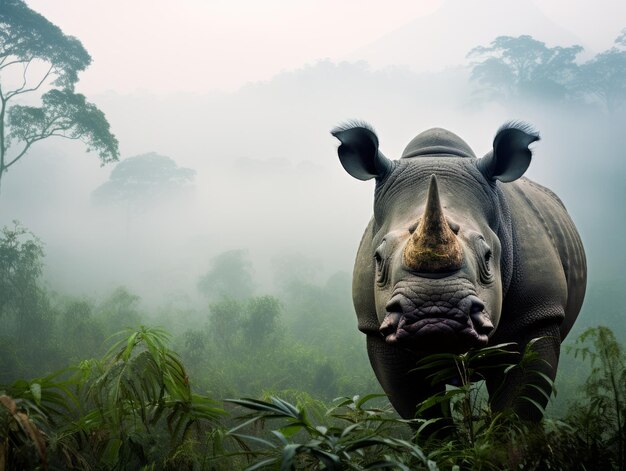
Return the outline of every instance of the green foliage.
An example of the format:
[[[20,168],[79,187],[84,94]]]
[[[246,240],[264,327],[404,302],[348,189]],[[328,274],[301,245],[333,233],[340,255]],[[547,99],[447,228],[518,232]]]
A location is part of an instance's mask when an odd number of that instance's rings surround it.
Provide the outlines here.
[[[249,256],[245,250],[232,250],[220,254],[211,260],[211,266],[208,272],[199,279],[198,284],[198,290],[209,299],[216,300],[227,298],[236,300],[241,299],[245,299],[253,295],[255,287],[252,276],[252,266],[249,260]]]
[[[94,312],[95,308],[93,303],[85,299],[66,298],[68,299],[56,299],[57,316],[55,337],[60,349],[62,350],[67,361],[73,364],[84,360],[85,352],[90,352],[93,356],[104,352],[103,347],[105,336],[105,325],[96,318]],[[68,337],[73,341],[67,342]]]
[[[97,317],[102,320],[105,325],[105,334],[110,335],[115,332],[119,331],[119,327],[128,327],[141,323],[142,316],[139,310],[139,306],[140,298],[124,287],[118,287],[106,298],[103,301],[97,309]]]
[[[31,468],[38,462],[56,469],[138,469],[142,466],[156,466],[160,469],[177,469],[181,466],[193,469],[195,460],[204,461],[200,451],[208,446],[223,411],[208,397],[192,392],[186,371],[176,354],[167,348],[168,335],[161,329],[142,328],[123,332],[102,359],[85,361],[77,368],[30,381],[19,380],[7,386],[0,387],[0,456],[6,457],[10,469]]]
[[[222,412],[209,398],[192,393],[186,371],[176,354],[166,347],[168,336],[163,330],[143,327],[136,331],[130,330],[119,333],[120,339],[113,344],[102,360],[94,363],[87,397],[95,404],[95,411],[88,415],[89,419],[80,423],[82,431],[86,433],[92,432],[94,424],[99,428],[105,427],[109,434],[96,447],[101,453],[102,459],[114,467],[127,466],[131,463],[143,464],[154,460],[154,455],[159,456],[158,426],[165,427],[171,447],[176,449],[189,437],[194,426],[198,435],[204,432],[203,426],[213,423]]]
[[[0,394],[4,394],[2,403],[10,412],[10,416],[2,418],[0,413],[0,438],[9,438],[5,443],[5,455],[9,457],[7,462],[10,466],[6,469],[34,468],[36,463],[40,463],[45,467],[50,464],[53,469],[90,469],[83,451],[76,438],[73,421],[81,407],[79,398],[75,393],[75,388],[78,384],[76,375],[67,377],[73,370],[60,370],[44,377],[27,380],[18,380],[6,386],[0,386]],[[20,428],[15,427],[16,418],[21,424]]]
[[[600,461],[611,461],[615,468],[621,470],[626,469],[626,434],[625,430],[626,416],[626,356],[621,345],[617,341],[612,331],[608,327],[600,326],[585,330],[578,338],[574,346],[569,348],[575,356],[591,362],[591,372],[584,384],[584,395],[570,408],[569,421],[578,424],[577,437],[585,451],[584,455],[592,457]]]
[[[16,374],[20,364],[27,366],[31,372],[40,373],[42,361],[38,357],[36,349],[49,343],[49,338],[37,338],[34,332],[45,331],[51,327],[54,314],[50,308],[46,291],[42,286],[41,276],[43,268],[43,247],[41,241],[16,221],[12,227],[4,227],[0,233],[0,319],[2,323],[0,334],[0,353],[3,353],[3,366],[0,370],[0,379]],[[8,351],[2,352],[6,347]]]
[[[0,316],[13,315],[17,317],[28,315],[27,302],[34,297],[39,289],[39,284],[43,266],[43,247],[40,241],[16,220],[12,228],[4,227],[1,232],[0,241]]]
[[[0,296],[3,327],[0,349],[2,363],[0,393],[0,463],[6,463],[3,469],[245,469],[624,469],[624,429],[626,417],[626,359],[622,348],[608,327],[585,330],[572,349],[578,359],[591,361],[590,375],[565,416],[533,424],[521,422],[514,412],[520,405],[502,398],[512,409],[493,413],[487,404],[484,379],[496,370],[534,380],[516,392],[520,404],[541,409],[552,384],[541,372],[542,361],[533,351],[541,339],[532,340],[521,355],[509,343],[457,354],[435,354],[415,365],[435,383],[448,383],[447,389],[421,403],[416,420],[400,420],[382,396],[342,397],[329,406],[325,401],[347,393],[377,390],[355,327],[348,298],[350,276],[339,273],[320,286],[307,277],[286,276],[280,296],[223,297],[209,305],[204,324],[194,324],[186,312],[181,320],[189,329],[174,339],[180,357],[169,347],[170,335],[161,329],[141,327],[118,332],[121,326],[141,325],[147,318],[138,296],[121,286],[100,302],[54,295],[42,288],[43,244],[17,223],[0,235]],[[239,419],[225,414],[205,392],[212,397],[255,397],[228,401],[228,409],[243,408],[250,412]],[[18,337],[19,322],[27,322],[26,336]],[[85,359],[87,351],[102,358]],[[71,362],[78,366],[58,370]]]
[[[0,55],[1,61],[0,66],[7,67],[7,61],[16,61],[22,64],[28,64],[34,59],[49,62],[54,76],[54,84],[63,88],[72,87],[78,80],[77,74],[88,66],[91,62],[91,58],[80,42],[76,38],[64,35],[60,28],[51,23],[41,15],[33,11],[21,0],[3,0],[0,10]]]
[[[5,172],[26,154],[34,143],[55,136],[84,141],[88,151],[95,150],[103,164],[118,160],[118,140],[111,132],[104,114],[81,94],[75,93],[74,87],[78,79],[78,74],[90,64],[91,58],[78,39],[64,35],[62,31],[42,16],[28,8],[22,0],[4,0],[0,7],[0,182]],[[47,88],[46,92],[39,96],[42,106],[10,105],[12,100],[24,94],[34,94]]]
[[[538,450],[537,443],[543,443],[543,430],[519,419],[515,410],[525,403],[544,412],[544,407],[533,398],[532,392],[537,392],[546,398],[553,384],[537,367],[539,361],[536,346],[542,339],[531,340],[521,354],[517,352],[515,343],[501,344],[473,350],[460,354],[441,353],[428,356],[418,362],[415,368],[427,374],[433,384],[448,383],[446,390],[429,397],[418,406],[417,416],[420,425],[415,429],[419,441],[425,440],[425,450],[429,452],[429,456],[446,469],[457,467],[461,469],[533,469],[546,458],[546,452]],[[502,401],[500,387],[491,392],[490,403],[508,404],[507,408],[496,412],[491,410],[487,401],[484,381],[494,370],[503,372],[502,385],[510,375],[524,374],[527,382],[512,394],[518,401]],[[548,393],[532,382],[533,378],[547,382]],[[439,414],[433,414],[433,410],[437,405],[440,410]]]
[[[262,296],[260,297],[250,298],[246,301],[237,301],[228,298],[220,302],[211,304],[210,307],[209,328],[216,346],[223,349],[232,354],[236,349],[240,350],[244,348],[252,350],[257,350],[264,347],[271,341],[276,340],[278,322],[281,310],[281,303],[277,298],[270,296]]]
[[[623,469],[622,453],[625,391],[624,354],[610,330],[604,327],[590,329],[579,337],[574,353],[592,361],[593,369],[584,389],[588,401],[574,403],[566,420],[544,420],[540,425],[521,422],[512,410],[492,414],[481,392],[483,378],[494,368],[510,365],[512,344],[504,344],[459,354],[432,354],[415,366],[429,374],[432,381],[451,381],[457,385],[422,402],[415,420],[399,420],[382,394],[339,398],[329,407],[301,392],[290,392],[296,403],[271,395],[266,399],[230,399],[227,403],[250,412],[236,418],[240,423],[225,431],[224,412],[210,398],[192,392],[185,367],[176,354],[167,347],[169,335],[160,329],[143,327],[115,334],[116,339],[102,359],[83,361],[79,367],[28,381],[20,380],[0,387],[0,459],[7,463],[6,469],[42,468],[57,469],[307,469],[362,470],[373,469],[430,470],[445,469],[492,470],[509,469]],[[537,339],[506,370],[531,369],[536,360],[532,351]],[[447,426],[446,433],[433,436],[424,432],[443,418]],[[420,418],[420,413],[442,404],[440,417]],[[73,307],[79,312],[87,307],[79,304]]]
[[[344,384],[349,393],[361,389],[376,390],[375,381],[371,374],[364,349],[359,341],[358,333],[352,332],[357,339],[336,336],[321,330],[320,326],[333,311],[318,316],[318,309],[325,307],[325,301],[320,298],[320,306],[313,306],[302,314],[273,296],[260,296],[242,300],[226,299],[210,304],[208,321],[201,329],[193,328],[184,333],[180,348],[182,356],[191,366],[191,371],[213,395],[221,396],[246,395],[257,396],[269,391],[276,393],[293,388],[294,384],[310,393],[315,394],[326,400],[336,397]],[[303,326],[309,328],[309,336],[301,338],[299,334]],[[303,302],[308,302],[308,298],[303,298]]]
[[[394,417],[389,408],[371,407],[368,403],[380,395],[370,395],[363,397],[339,398],[336,405],[327,412],[324,424],[318,424],[310,418],[306,411],[275,396],[268,401],[250,399],[226,400],[253,412],[243,418],[243,423],[229,431],[228,435],[240,443],[243,453],[249,460],[246,470],[265,469],[291,470],[296,469],[327,469],[331,470],[354,469],[376,469],[385,468],[438,470],[436,463],[429,459],[417,444],[396,436],[402,434],[406,426],[406,422]],[[279,421],[279,427],[273,429],[267,438],[242,433],[258,422]]]

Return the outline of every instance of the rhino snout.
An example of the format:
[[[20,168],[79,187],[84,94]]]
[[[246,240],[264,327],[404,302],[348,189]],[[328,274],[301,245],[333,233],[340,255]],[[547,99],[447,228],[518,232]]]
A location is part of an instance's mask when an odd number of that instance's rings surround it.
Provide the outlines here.
[[[480,339],[480,343],[486,343],[488,335],[494,330],[494,326],[485,308],[484,302],[474,294],[468,294],[459,301],[455,302],[445,302],[429,300],[416,303],[402,294],[396,293],[386,305],[386,315],[381,324],[379,330],[388,343],[394,343],[402,339],[411,337],[425,326],[424,334],[428,331],[438,331],[442,332],[463,331],[474,332],[473,336]]]

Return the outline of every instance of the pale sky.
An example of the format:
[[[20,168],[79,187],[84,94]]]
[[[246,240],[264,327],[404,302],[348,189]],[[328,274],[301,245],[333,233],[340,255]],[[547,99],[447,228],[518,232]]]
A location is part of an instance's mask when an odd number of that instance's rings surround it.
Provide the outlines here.
[[[249,82],[269,79],[275,74],[326,58],[340,60],[361,48],[417,18],[434,12],[444,0],[278,0],[180,0],[174,1],[152,0],[27,0],[28,5],[62,28],[65,33],[78,37],[95,60],[81,76],[78,90],[89,94],[113,90],[124,93],[142,90],[154,93],[164,93],[181,91],[202,93],[213,90],[232,91]],[[626,25],[626,2],[611,0],[586,1],[582,0],[540,0],[536,4],[550,19],[573,32],[587,43],[599,48],[607,47],[617,31]]]

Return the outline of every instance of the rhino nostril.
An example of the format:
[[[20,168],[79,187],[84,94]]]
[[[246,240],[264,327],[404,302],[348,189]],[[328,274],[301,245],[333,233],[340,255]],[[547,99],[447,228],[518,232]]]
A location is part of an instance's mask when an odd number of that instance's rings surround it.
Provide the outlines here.
[[[381,324],[379,330],[382,335],[386,337],[396,332],[397,328],[401,316],[402,315],[396,312],[389,312],[386,316]]]
[[[485,307],[484,303],[477,297],[472,295],[470,299],[469,316],[473,324],[476,331],[482,334],[487,335],[493,331],[494,327],[491,321],[487,315],[484,311]]]

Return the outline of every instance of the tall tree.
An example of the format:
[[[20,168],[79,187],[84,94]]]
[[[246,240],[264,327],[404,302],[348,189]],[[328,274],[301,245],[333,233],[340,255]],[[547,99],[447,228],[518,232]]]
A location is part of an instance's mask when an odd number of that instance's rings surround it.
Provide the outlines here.
[[[542,42],[527,35],[517,37],[501,36],[492,41],[489,46],[479,46],[468,52],[468,57],[473,60],[471,78],[500,98],[510,98],[519,96],[561,99],[568,95],[578,71],[578,66],[575,62],[576,56],[583,50],[581,46],[576,45],[568,47],[548,47]]]
[[[160,197],[170,198],[189,189],[195,175],[195,170],[178,166],[175,161],[166,156],[153,152],[126,158],[116,165],[111,174],[109,180],[97,188],[92,194],[94,202],[98,204],[116,204],[135,205],[143,208],[148,207],[156,203]]]
[[[30,9],[22,0],[1,0],[0,5],[0,184],[5,173],[28,152],[35,143],[54,136],[83,141],[89,150],[97,153],[102,164],[118,160],[118,140],[110,131],[110,127],[103,113],[83,95],[75,92],[74,88],[79,74],[92,62],[90,56],[78,39],[66,35],[46,18]],[[19,100],[22,104],[25,93],[39,100],[39,106],[13,103]]]
[[[5,227],[0,230],[0,320],[3,326],[0,335],[10,335],[15,337],[22,347],[32,341],[32,333],[45,328],[46,318],[48,310],[48,297],[42,286],[41,279],[44,254],[42,243],[29,231],[14,220],[14,227]]]
[[[590,60],[581,65],[577,82],[579,94],[601,103],[609,113],[613,113],[626,102],[626,27],[616,39],[613,47],[597,55]]]
[[[200,292],[210,299],[228,299],[239,300],[246,299],[252,296],[255,290],[255,286],[252,274],[252,265],[250,261],[246,250],[231,250],[220,254],[211,260],[211,266],[209,271],[200,277],[197,285]]]
[[[173,198],[187,194],[196,172],[191,169],[179,167],[174,160],[153,152],[124,159],[115,166],[108,180],[92,192],[92,201],[99,205],[115,205],[125,207],[126,217],[126,237],[130,236],[131,221],[136,214]]]

